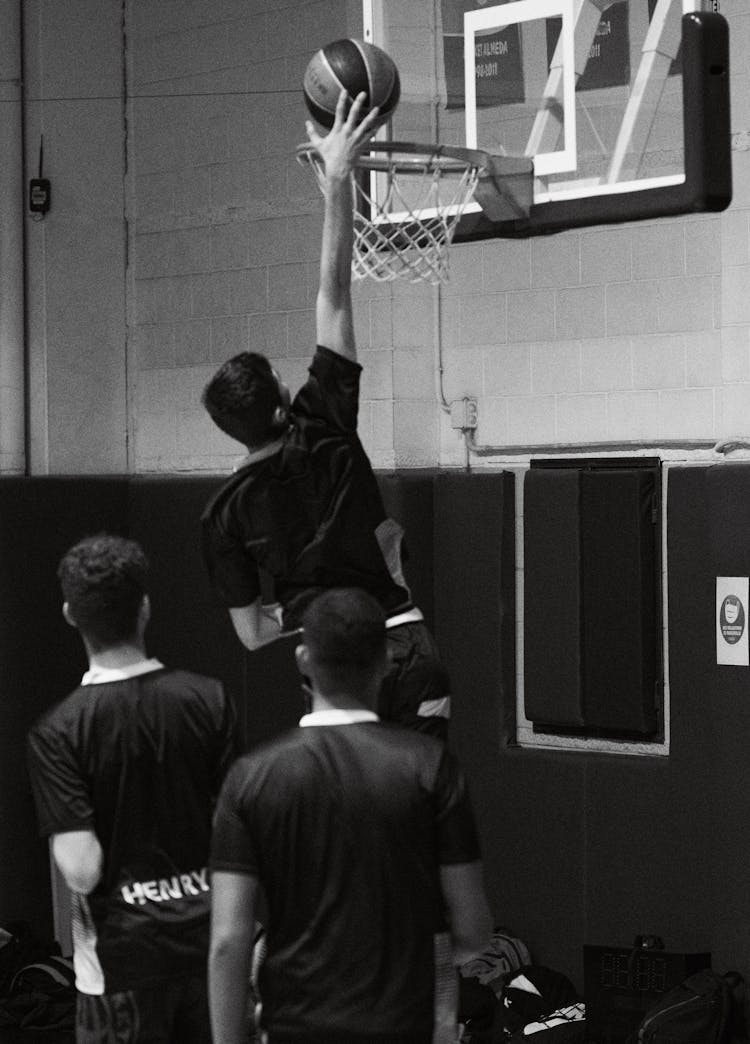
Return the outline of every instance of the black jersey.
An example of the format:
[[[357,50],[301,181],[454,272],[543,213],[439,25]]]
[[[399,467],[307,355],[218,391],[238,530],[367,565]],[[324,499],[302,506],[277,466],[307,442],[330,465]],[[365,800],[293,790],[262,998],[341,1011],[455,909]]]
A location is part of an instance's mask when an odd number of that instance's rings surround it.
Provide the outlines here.
[[[306,382],[294,398],[290,411],[290,426],[278,453],[240,467],[207,506],[202,519],[204,556],[214,590],[221,604],[229,608],[250,605],[261,593],[259,569],[274,579],[276,597],[284,609],[284,625],[288,630],[298,626],[305,606],[318,594],[332,587],[357,587],[365,589],[379,601],[389,616],[411,608],[410,594],[400,571],[399,547],[400,533],[388,519],[372,467],[357,434],[360,365],[324,347],[317,347]]]
[[[210,896],[207,868],[213,809],[225,772],[237,753],[233,710],[218,681],[183,671],[158,668],[107,683],[82,685],[35,724],[28,736],[29,769],[42,836],[82,829],[93,829],[104,851],[103,876],[91,895],[74,903],[77,985],[82,992],[109,993],[158,979],[199,972],[206,961]]]
[[[376,721],[300,728],[238,761],[228,774],[217,808],[211,860],[212,870],[253,874],[260,880],[268,902],[268,954],[261,973],[264,1023],[271,1037],[303,1040],[328,1032],[338,1038],[346,1034],[401,1035],[399,1039],[420,1040],[432,1027],[434,971],[433,942],[440,911],[439,866],[478,859],[476,833],[462,777],[453,757],[436,739]]]

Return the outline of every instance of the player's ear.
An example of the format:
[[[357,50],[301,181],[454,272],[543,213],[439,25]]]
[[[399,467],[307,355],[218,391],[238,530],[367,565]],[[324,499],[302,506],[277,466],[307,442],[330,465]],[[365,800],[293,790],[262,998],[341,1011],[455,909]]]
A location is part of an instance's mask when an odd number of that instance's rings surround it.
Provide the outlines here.
[[[310,672],[310,651],[304,642],[298,645],[295,650],[295,657],[297,668],[301,675],[309,678]]]
[[[144,594],[139,611],[139,623],[144,631],[149,622],[151,617],[151,608],[150,599],[148,594]]]
[[[285,406],[279,405],[274,411],[272,418],[272,423],[274,427],[282,428],[286,425],[288,418],[288,411]]]
[[[72,627],[77,628],[76,622],[72,615],[69,605],[68,601],[64,601],[62,608],[62,613],[63,617],[68,625]]]

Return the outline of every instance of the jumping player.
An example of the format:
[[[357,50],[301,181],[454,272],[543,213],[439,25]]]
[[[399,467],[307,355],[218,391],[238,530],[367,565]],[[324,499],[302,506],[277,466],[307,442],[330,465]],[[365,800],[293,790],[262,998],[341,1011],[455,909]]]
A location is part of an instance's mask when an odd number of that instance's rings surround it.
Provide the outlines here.
[[[300,627],[303,610],[319,592],[340,586],[364,588],[379,601],[387,616],[389,652],[393,666],[385,680],[379,703],[380,716],[445,739],[450,711],[449,684],[433,640],[405,582],[401,564],[402,529],[387,516],[372,467],[356,433],[361,367],[356,358],[351,293],[353,234],[352,171],[357,157],[373,134],[378,109],[362,117],[365,95],[358,96],[347,115],[347,95],[342,91],[333,128],[322,138],[308,121],[306,133],[325,163],[324,215],[319,286],[316,309],[317,345],[307,380],[294,399],[265,356],[245,351],[224,364],[205,388],[202,402],[218,427],[247,448],[247,456],[207,506],[202,519],[204,556],[216,596],[229,611],[237,636],[250,651]],[[280,609],[264,606],[261,594],[261,574],[270,575]]]

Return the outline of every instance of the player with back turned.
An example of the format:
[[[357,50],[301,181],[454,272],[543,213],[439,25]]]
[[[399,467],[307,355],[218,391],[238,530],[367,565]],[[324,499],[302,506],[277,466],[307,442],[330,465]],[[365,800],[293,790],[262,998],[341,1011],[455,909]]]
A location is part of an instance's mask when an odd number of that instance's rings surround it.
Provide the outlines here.
[[[187,671],[171,669],[146,654],[146,630],[150,616],[146,558],[139,544],[110,533],[82,539],[64,555],[59,568],[65,620],[79,631],[90,664],[78,688],[38,719],[28,736],[29,769],[41,833],[51,839],[52,856],[70,890],[77,997],[77,1044],[103,1044],[116,1040],[125,1044],[210,1044],[206,970],[211,890],[207,867],[214,804],[226,771],[239,753],[234,710],[219,681]]]
[[[462,773],[445,743],[380,720],[372,708],[388,665],[384,613],[376,601],[360,589],[327,590],[306,607],[296,658],[300,672],[311,681],[311,710],[294,729],[238,760],[230,771],[218,801],[211,855],[213,899],[209,978],[214,1044],[245,1044],[247,1037],[247,999],[256,913],[263,901],[269,953],[259,975],[263,1025],[272,1044],[433,1044],[435,1028],[434,930],[443,903],[449,914],[451,959],[460,965],[482,950],[490,924],[474,820]],[[437,1039],[456,1041],[455,1024],[451,1034]]]
[[[450,711],[449,683],[432,637],[403,577],[401,527],[387,515],[372,467],[357,434],[361,366],[356,359],[351,293],[353,230],[352,169],[378,123],[377,108],[356,123],[365,103],[362,93],[346,116],[347,94],[342,91],[332,131],[322,138],[308,121],[308,137],[325,162],[325,210],[322,236],[320,278],[316,307],[317,345],[307,380],[292,401],[288,390],[266,356],[246,351],[225,362],[205,388],[202,402],[218,427],[247,448],[247,456],[206,507],[202,520],[204,556],[216,597],[228,609],[239,640],[251,651],[299,627],[305,607],[321,592],[336,587],[359,587],[373,595],[386,612],[391,669],[383,684],[378,709],[382,717],[445,739]],[[265,606],[261,595],[261,575],[271,576],[279,609]]]

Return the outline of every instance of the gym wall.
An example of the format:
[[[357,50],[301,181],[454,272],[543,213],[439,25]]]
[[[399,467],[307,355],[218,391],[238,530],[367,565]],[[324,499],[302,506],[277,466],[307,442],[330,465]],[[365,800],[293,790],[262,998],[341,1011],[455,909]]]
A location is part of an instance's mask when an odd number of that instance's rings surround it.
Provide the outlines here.
[[[302,74],[312,51],[329,40],[362,32],[360,0],[192,0],[188,3],[103,0],[24,2],[26,171],[36,174],[40,136],[44,132],[45,173],[52,181],[52,209],[43,221],[26,220],[31,473],[167,472],[223,469],[237,456],[236,447],[212,427],[197,404],[202,384],[219,363],[243,347],[267,349],[293,389],[302,381],[313,344],[321,211],[320,195],[311,175],[294,160],[294,147],[305,137]],[[741,47],[750,32],[750,0],[734,0],[725,13],[730,25],[734,200],[727,212],[559,233],[530,240],[493,240],[454,247],[449,284],[439,291],[420,285],[361,283],[355,289],[357,337],[365,370],[360,428],[367,449],[381,469],[464,465],[465,445],[436,396],[436,349],[442,351],[442,393],[449,402],[469,395],[479,401],[478,443],[489,446],[564,441],[717,438],[745,433],[750,401],[750,76]],[[500,452],[473,463],[500,466]]]
[[[741,48],[750,28],[750,0],[737,0],[726,13],[730,22],[734,200],[726,213],[564,233],[531,241],[492,241],[455,247],[447,288],[366,284],[355,287],[355,326],[364,370],[360,433],[411,533],[411,580],[445,650],[458,689],[453,735],[475,793],[496,917],[527,939],[538,959],[579,979],[581,942],[628,944],[635,932],[659,932],[673,949],[711,947],[717,965],[750,973],[742,876],[745,859],[744,672],[712,665],[714,568],[735,576],[745,573],[746,465],[676,469],[670,481],[670,649],[673,720],[672,754],[666,760],[541,753],[509,748],[513,710],[508,687],[512,571],[508,556],[510,495],[497,453],[471,460],[482,474],[464,475],[465,445],[436,396],[436,348],[442,351],[444,397],[478,397],[481,444],[722,437],[746,432],[750,403],[750,73]],[[264,737],[294,719],[296,709],[272,694],[294,683],[288,650],[258,654],[252,671],[203,585],[196,558],[193,508],[239,452],[211,426],[197,404],[203,383],[223,359],[247,346],[267,350],[293,388],[302,381],[312,347],[321,212],[318,192],[292,154],[303,133],[302,72],[311,52],[329,39],[361,32],[359,0],[159,0],[25,0],[24,17],[24,134],[27,174],[37,173],[41,133],[54,204],[42,222],[27,216],[25,268],[28,366],[28,479],[15,487],[0,481],[0,566],[4,576],[0,719],[0,921],[19,916],[48,921],[46,852],[36,840],[22,762],[22,737],[35,715],[74,685],[83,668],[82,649],[61,622],[53,575],[58,556],[88,527],[127,525],[152,551],[158,583],[151,637],[155,652],[219,675],[248,698],[243,712],[249,736]],[[719,547],[731,560],[711,563]],[[420,470],[442,469],[433,482]]]

